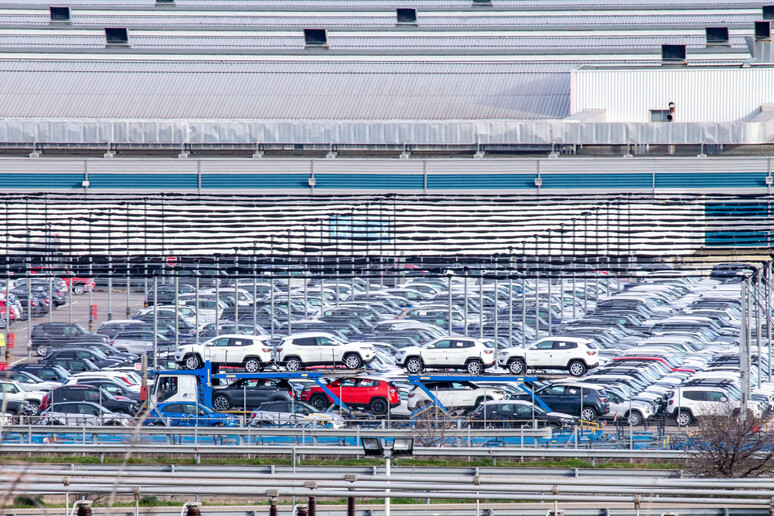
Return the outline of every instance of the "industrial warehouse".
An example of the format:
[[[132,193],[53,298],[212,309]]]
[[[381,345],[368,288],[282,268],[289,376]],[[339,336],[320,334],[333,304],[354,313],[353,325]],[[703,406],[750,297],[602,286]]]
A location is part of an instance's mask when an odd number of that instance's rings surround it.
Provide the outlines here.
[[[773,247],[774,57],[771,34],[774,6],[762,2],[705,0],[219,0],[28,0],[0,6],[0,514],[27,515],[411,516],[770,515],[774,512]]]

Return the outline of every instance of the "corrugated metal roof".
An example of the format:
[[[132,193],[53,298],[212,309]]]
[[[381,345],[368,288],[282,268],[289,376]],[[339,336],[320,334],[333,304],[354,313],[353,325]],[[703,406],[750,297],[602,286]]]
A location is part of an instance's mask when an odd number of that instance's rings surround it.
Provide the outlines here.
[[[547,10],[543,12],[516,13],[497,11],[485,13],[477,12],[437,13],[418,12],[417,26],[421,28],[473,28],[477,29],[494,28],[517,28],[521,30],[539,29],[549,26],[569,28],[576,27],[591,30],[596,27],[614,26],[619,27],[641,28],[655,26],[676,28],[685,27],[727,26],[748,28],[761,17],[759,12],[742,13],[723,11],[714,14],[682,13],[634,13],[626,11],[618,11],[590,13],[565,11],[557,12]],[[142,11],[113,13],[109,11],[85,12],[74,10],[72,15],[70,27],[84,27],[171,28],[193,30],[200,28],[239,28],[272,29],[301,28],[316,26],[331,28],[382,29],[396,27],[396,15],[391,12],[367,12],[356,14],[346,12],[322,15],[309,13],[262,13],[246,11],[224,11],[217,13],[178,12],[160,11],[148,13]],[[0,15],[0,25],[27,26],[49,26],[49,12],[16,12],[5,10]]]
[[[557,119],[569,115],[569,86],[571,66],[536,67],[509,64],[467,65],[459,63],[409,64],[356,64],[307,65],[299,63],[267,63],[241,66],[217,65],[202,66],[182,65],[170,67],[161,65],[89,63],[74,67],[67,63],[58,72],[49,62],[40,67],[23,63],[3,63],[0,67],[0,117],[134,119],[278,119],[349,120]]]

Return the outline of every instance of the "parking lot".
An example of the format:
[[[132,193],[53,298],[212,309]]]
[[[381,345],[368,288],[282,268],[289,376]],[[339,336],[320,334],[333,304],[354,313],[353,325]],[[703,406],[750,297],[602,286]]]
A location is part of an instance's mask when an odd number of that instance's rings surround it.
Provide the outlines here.
[[[113,421],[130,426],[140,410],[144,424],[209,426],[319,424],[342,428],[366,420],[414,420],[430,413],[435,426],[442,420],[464,421],[464,425],[483,428],[551,427],[556,433],[570,432],[578,425],[590,428],[627,426],[662,431],[669,425],[688,426],[707,413],[745,410],[762,419],[771,412],[774,387],[770,380],[765,311],[741,303],[742,275],[753,269],[729,265],[708,275],[665,267],[637,270],[627,276],[604,270],[580,273],[573,268],[530,278],[493,270],[462,276],[414,271],[390,282],[360,277],[314,277],[312,271],[276,277],[230,277],[225,272],[201,278],[198,292],[191,281],[160,280],[157,295],[160,309],[138,314],[155,295],[140,280],[131,293],[128,314],[143,320],[127,322],[126,289],[101,287],[79,295],[64,294],[65,304],[29,322],[35,334],[27,348],[27,320],[16,321],[9,327],[16,343],[10,355],[14,370],[43,374],[44,369],[68,370],[58,383],[83,384],[100,389],[120,371],[135,372],[141,354],[148,353],[160,369],[172,369],[159,376],[150,397],[152,404],[142,411],[136,374],[120,386],[120,396],[133,402],[97,409],[98,419],[57,413],[41,420],[64,424]],[[746,284],[752,299],[769,299],[763,267]],[[72,322],[87,331],[75,336],[42,334]],[[73,355],[74,350],[108,345],[93,356]],[[200,370],[198,377],[175,372],[175,368]],[[62,404],[68,410],[84,410],[77,404]],[[91,304],[97,308],[90,333]],[[301,420],[290,412],[305,411]]]

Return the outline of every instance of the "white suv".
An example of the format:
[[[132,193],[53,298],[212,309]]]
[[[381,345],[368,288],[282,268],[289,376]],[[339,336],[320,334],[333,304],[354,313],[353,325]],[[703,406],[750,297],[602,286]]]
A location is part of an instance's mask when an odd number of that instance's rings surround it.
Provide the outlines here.
[[[183,345],[175,349],[175,361],[188,369],[200,369],[206,360],[214,364],[222,365],[243,366],[247,372],[253,373],[259,371],[269,365],[272,361],[272,349],[268,342],[269,336],[255,335],[228,334],[215,337],[203,343]]]
[[[667,407],[667,413],[674,418],[679,426],[685,426],[690,424],[698,417],[709,415],[715,415],[732,414],[738,412],[741,402],[737,394],[732,390],[717,386],[698,386],[691,386],[679,387],[671,392]],[[762,413],[759,403],[751,400],[748,404],[748,408],[755,417],[760,417]]]
[[[307,332],[289,336],[283,339],[275,349],[274,359],[277,364],[284,365],[288,371],[297,371],[307,366],[320,365],[334,365],[343,364],[349,369],[358,369],[375,358],[375,348],[370,342],[346,342],[329,333],[319,332]]]
[[[423,347],[413,346],[400,349],[395,355],[397,364],[402,365],[410,374],[417,374],[426,368],[438,368],[445,369],[449,368],[466,370],[471,375],[481,374],[485,369],[494,365],[495,361],[493,344],[487,340],[462,337],[451,337],[447,336],[438,338]]]
[[[495,386],[484,386],[465,381],[435,381],[433,382],[424,382],[424,386],[448,409],[460,409],[469,410],[486,401],[495,400],[502,400],[506,398],[506,393],[502,390]],[[426,392],[415,385],[408,393],[408,410],[413,411],[433,403],[431,399]]]
[[[0,403],[4,400],[13,401],[25,401],[34,405],[35,410],[33,415],[37,414],[43,398],[47,393],[39,390],[37,390],[34,385],[27,388],[25,385],[13,380],[2,380],[0,383],[0,391],[2,394],[0,397]]]
[[[554,336],[540,339],[527,348],[513,347],[499,352],[497,361],[500,366],[508,369],[514,375],[524,374],[528,368],[535,369],[562,369],[567,370],[571,376],[582,376],[589,369],[595,367],[599,364],[598,348],[590,339]]]

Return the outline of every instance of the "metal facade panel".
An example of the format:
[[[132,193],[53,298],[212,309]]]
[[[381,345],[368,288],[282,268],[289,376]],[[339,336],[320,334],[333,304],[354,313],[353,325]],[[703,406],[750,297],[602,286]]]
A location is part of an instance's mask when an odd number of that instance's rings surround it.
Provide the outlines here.
[[[118,173],[106,174],[102,173],[90,174],[89,175],[90,188],[99,189],[166,189],[174,190],[179,189],[196,189],[198,185],[198,177],[194,174],[172,174],[168,173],[142,174]]]
[[[14,189],[18,188],[29,189],[35,189],[39,191],[42,189],[70,189],[81,188],[84,178],[83,174],[54,173],[9,173],[0,173],[0,189]]]
[[[574,72],[573,107],[576,113],[591,109],[606,109],[607,122],[649,122],[651,109],[667,109],[670,101],[676,104],[675,120],[682,123],[711,122],[737,122],[750,120],[759,113],[761,104],[774,103],[774,68],[766,67],[732,68],[687,68],[614,69],[584,68]]]
[[[471,190],[484,189],[491,190],[514,189],[534,189],[536,175],[528,174],[434,174],[427,177],[427,185],[428,189],[459,190]]]
[[[424,177],[420,175],[394,174],[333,174],[327,173],[325,174],[315,174],[316,184],[315,189],[384,189],[386,188],[400,190],[408,189],[417,190],[422,190],[424,183]]]
[[[309,189],[308,177],[304,175],[292,174],[275,173],[273,174],[202,174],[202,188],[213,189]]]

